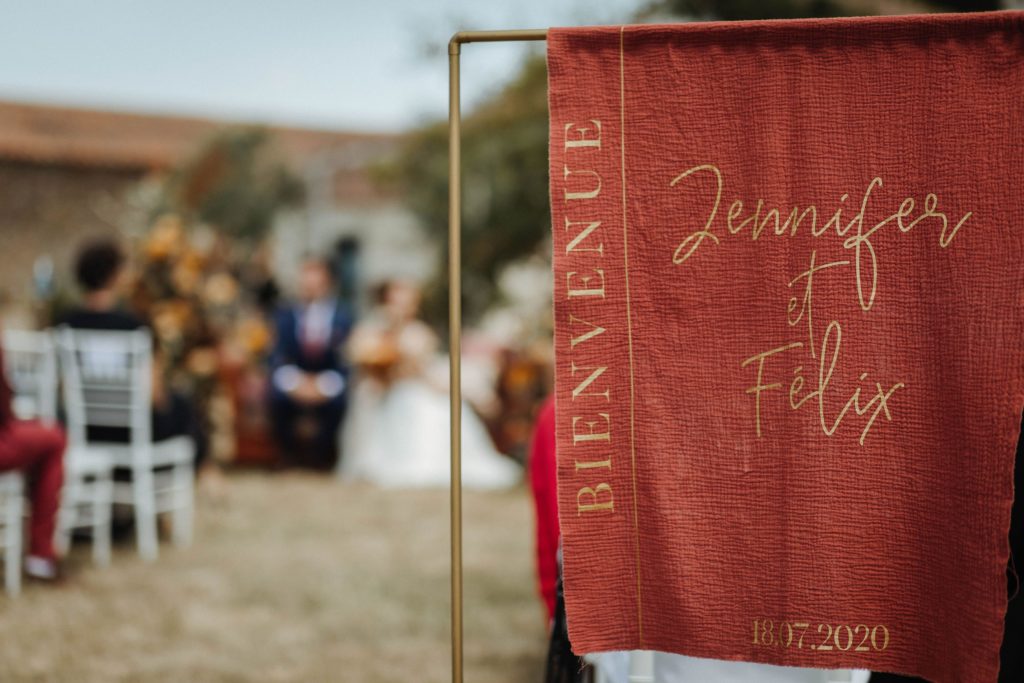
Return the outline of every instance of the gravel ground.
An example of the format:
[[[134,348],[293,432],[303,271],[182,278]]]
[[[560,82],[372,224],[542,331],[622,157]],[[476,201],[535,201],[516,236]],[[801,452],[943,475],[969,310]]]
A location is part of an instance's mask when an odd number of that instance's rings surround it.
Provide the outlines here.
[[[361,683],[450,680],[447,491],[382,491],[304,474],[235,473],[227,478],[227,496],[220,502],[200,501],[195,545],[183,550],[164,544],[156,564],[141,563],[130,545],[116,550],[111,568],[92,568],[86,543],[76,547],[68,562],[68,581],[58,587],[29,586],[16,601],[0,596],[0,681],[291,682],[352,681]],[[531,507],[526,490],[465,494],[466,680],[470,683],[540,681],[546,642],[542,610],[534,591]]]

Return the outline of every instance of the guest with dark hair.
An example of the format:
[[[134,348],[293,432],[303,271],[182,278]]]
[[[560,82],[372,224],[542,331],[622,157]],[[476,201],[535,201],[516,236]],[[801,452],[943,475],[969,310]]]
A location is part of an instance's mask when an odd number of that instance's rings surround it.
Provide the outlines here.
[[[85,244],[79,251],[74,268],[75,276],[82,293],[81,305],[73,309],[60,318],[58,323],[81,329],[128,331],[147,326],[140,318],[119,307],[126,279],[126,258],[118,242],[112,239],[101,239]]]
[[[63,477],[63,454],[67,442],[60,428],[17,419],[12,411],[12,391],[3,371],[3,355],[0,347],[0,472],[19,471],[24,472],[29,488],[29,498],[31,505],[29,552],[25,560],[25,571],[28,576],[45,581],[56,579],[58,575],[58,563],[54,543],[54,537]]]
[[[299,274],[299,302],[279,311],[275,317],[275,342],[270,361],[272,377],[271,410],[274,430],[283,464],[307,466],[316,469],[331,470],[337,462],[337,437],[346,406],[349,368],[341,353],[352,327],[352,317],[337,300],[333,274],[327,262],[307,257]]]
[[[127,280],[126,257],[119,243],[112,239],[105,238],[86,243],[79,251],[74,270],[82,295],[81,305],[69,311],[57,320],[57,324],[83,330],[128,331],[149,327],[142,319],[120,306]],[[209,441],[204,424],[196,412],[189,398],[168,388],[164,380],[165,370],[160,349],[157,345],[154,351],[152,434],[156,442],[182,435],[191,437],[196,447],[196,467],[198,473],[207,459]],[[101,441],[128,441],[127,430],[106,427],[89,427],[89,438]]]

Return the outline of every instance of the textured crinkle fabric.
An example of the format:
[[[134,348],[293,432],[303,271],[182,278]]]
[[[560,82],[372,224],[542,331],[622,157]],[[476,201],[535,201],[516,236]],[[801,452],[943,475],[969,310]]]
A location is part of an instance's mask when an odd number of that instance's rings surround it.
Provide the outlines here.
[[[974,15],[558,29],[549,32],[550,160],[554,263],[558,481],[568,619],[575,651],[653,649],[713,658],[826,668],[852,667],[915,674],[937,681],[995,681],[1005,605],[1013,458],[1023,403],[1024,176],[1024,32],[1021,12]]]

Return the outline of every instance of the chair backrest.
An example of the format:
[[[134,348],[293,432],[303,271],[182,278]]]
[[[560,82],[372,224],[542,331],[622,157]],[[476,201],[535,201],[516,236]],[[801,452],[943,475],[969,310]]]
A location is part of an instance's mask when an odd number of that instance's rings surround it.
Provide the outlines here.
[[[57,345],[59,352],[68,434],[72,444],[86,444],[89,427],[123,428],[129,430],[132,443],[151,443],[152,340],[148,330],[124,331],[99,331],[71,329],[65,326],[57,330]]]
[[[2,341],[5,370],[13,392],[13,408],[17,417],[24,419],[36,419],[48,422],[55,422],[57,417],[58,387],[57,359],[52,332],[4,331]]]

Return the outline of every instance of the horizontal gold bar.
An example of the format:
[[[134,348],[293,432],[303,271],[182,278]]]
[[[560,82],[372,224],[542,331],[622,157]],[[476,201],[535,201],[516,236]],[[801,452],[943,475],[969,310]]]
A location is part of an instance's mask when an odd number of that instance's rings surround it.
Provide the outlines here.
[[[525,30],[503,30],[481,31],[461,31],[454,34],[449,43],[449,54],[458,53],[460,44],[479,42],[506,42],[539,41],[546,40],[548,31],[544,29],[529,29]]]

